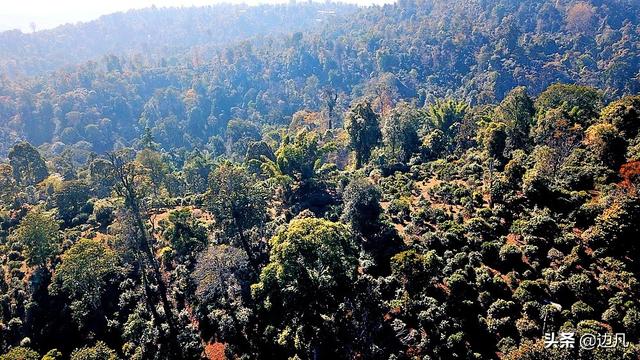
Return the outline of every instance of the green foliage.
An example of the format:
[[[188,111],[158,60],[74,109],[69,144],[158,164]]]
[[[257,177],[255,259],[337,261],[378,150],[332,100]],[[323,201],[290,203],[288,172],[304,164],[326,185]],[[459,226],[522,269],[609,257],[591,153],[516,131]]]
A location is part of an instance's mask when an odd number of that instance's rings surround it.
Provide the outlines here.
[[[640,96],[628,96],[615,101],[611,103],[602,110],[600,119],[604,122],[611,124],[617,129],[622,132],[623,136],[628,139],[633,139],[637,137],[640,126],[639,120],[640,118]]]
[[[346,223],[350,224],[353,230],[366,234],[369,233],[368,229],[377,222],[382,213],[382,209],[380,205],[381,195],[380,191],[368,178],[356,177],[350,181],[349,185],[344,189],[343,200],[344,204],[343,209],[342,220]]]
[[[212,160],[208,154],[197,151],[188,157],[188,158],[185,162],[182,170],[184,179],[189,189],[190,189],[194,192],[202,192],[206,190],[208,182],[209,175],[214,165]]]
[[[90,347],[83,347],[83,348],[74,350],[71,355],[70,360],[117,360],[118,358],[116,352],[108,347],[104,342],[98,341],[94,346]]]
[[[44,160],[38,151],[30,144],[26,142],[22,142],[13,146],[9,152],[8,156],[10,165],[13,171],[13,175],[16,182],[23,185],[34,185],[45,179],[48,175],[48,171]]]
[[[352,235],[344,225],[314,218],[296,219],[270,240],[271,250],[269,262],[261,272],[259,282],[251,286],[253,297],[268,319],[267,330],[274,333],[266,341],[274,341],[274,346],[284,348],[284,354],[307,357],[331,341],[331,319],[338,310],[344,296],[349,293],[356,278],[357,250]]]
[[[481,138],[479,142],[483,145],[488,156],[493,159],[502,160],[504,157],[504,152],[506,147],[507,135],[506,125],[503,123],[492,122],[482,129],[479,135]]]
[[[167,228],[163,233],[164,237],[169,243],[178,256],[184,256],[197,251],[203,248],[207,238],[206,230],[198,220],[194,218],[190,210],[185,209],[170,212],[168,220],[169,224]]]
[[[62,187],[53,194],[53,201],[58,211],[59,217],[68,225],[74,224],[75,226],[78,221],[74,220],[82,211],[90,197],[89,188],[86,184],[76,181],[72,181],[63,183]],[[88,211],[90,214],[92,209]]]
[[[157,198],[160,191],[163,187],[169,171],[169,164],[160,153],[149,148],[145,148],[136,154],[136,161],[139,165],[151,184],[152,190]]]
[[[28,348],[22,347],[14,347],[8,352],[3,355],[0,355],[0,360],[40,360],[40,355],[36,352]]]
[[[423,138],[422,144],[423,150],[426,154],[427,158],[433,160],[441,157],[448,147],[448,142],[447,138],[445,134],[442,130],[436,129],[431,132]]]
[[[115,252],[98,240],[81,239],[61,255],[62,262],[56,267],[55,280],[60,283],[60,288],[68,294],[74,305],[74,317],[81,322],[86,313],[98,308],[107,283],[111,277],[118,273],[118,260]]]
[[[267,220],[266,204],[267,198],[264,189],[257,183],[257,179],[243,166],[226,161],[222,161],[211,174],[209,181],[209,189],[206,195],[207,207],[226,238],[225,240],[237,243],[244,249],[253,266],[257,269],[257,261],[249,231],[255,227],[259,227]]]
[[[354,279],[357,262],[357,249],[353,241],[351,234],[344,225],[314,218],[308,218],[292,221],[287,228],[282,230],[269,241],[272,248],[269,263],[260,274],[260,282],[252,287],[255,298],[261,301],[266,309],[276,306],[286,308],[302,310],[308,301],[318,301],[334,299],[340,292],[347,290]],[[284,303],[275,303],[276,298]],[[313,294],[312,298],[308,297]]]
[[[603,100],[603,96],[601,92],[596,89],[584,86],[561,84],[554,84],[546,89],[536,100],[535,105],[539,119],[544,116],[550,111],[555,109],[560,110],[566,113],[573,123],[576,123],[584,127],[588,127],[599,115]]]
[[[374,147],[378,145],[382,136],[379,123],[379,117],[373,110],[369,102],[360,102],[353,107],[347,115],[345,119],[345,129],[349,136],[349,141],[351,148],[356,154],[356,168],[359,168],[368,161]]]
[[[62,353],[56,349],[51,349],[53,350],[48,351],[42,358],[41,360],[59,360],[63,358]]]
[[[39,209],[33,209],[20,221],[20,225],[12,232],[11,237],[12,241],[24,247],[24,253],[28,264],[32,266],[46,266],[47,262],[58,251],[59,226],[55,220],[48,214]]]
[[[404,286],[411,292],[418,291],[431,283],[439,268],[442,264],[435,251],[431,251],[424,253],[419,253],[415,250],[408,250],[395,255],[391,260],[391,269],[395,278],[403,282]]]
[[[585,141],[590,150],[592,150],[601,161],[610,168],[617,169],[625,161],[626,147],[626,142],[620,133],[612,124],[603,123],[602,124],[592,125],[586,131]]]
[[[8,205],[14,197],[17,190],[16,186],[17,184],[13,176],[13,171],[10,165],[6,164],[0,164],[0,201]]]
[[[271,162],[267,162],[267,169],[271,175],[284,175],[291,179],[299,182],[309,180],[315,177],[320,168],[320,160],[324,151],[321,146],[318,138],[316,134],[300,132],[293,137],[285,137],[281,145],[275,154],[275,162],[276,168],[270,166]]]
[[[439,100],[427,107],[427,118],[432,129],[437,129],[442,131],[450,137],[454,134],[462,121],[466,113],[469,109],[469,105],[462,101],[458,101],[452,98],[444,100]]]
[[[398,162],[407,162],[412,154],[417,151],[419,146],[418,129],[423,117],[421,112],[412,108],[409,104],[403,103],[395,107],[387,117],[383,118],[381,131],[382,133],[382,139],[386,150],[391,158]]]
[[[533,118],[535,111],[533,100],[529,96],[524,87],[519,87],[512,90],[495,109],[495,120],[503,123],[507,125],[508,141],[507,148],[512,151],[516,149],[526,149],[529,144],[529,135],[530,129],[533,123]]]
[[[107,200],[100,200],[95,203],[93,207],[93,214],[95,219],[101,227],[106,227],[111,224],[115,217],[114,212],[116,208],[114,204]]]
[[[80,359],[113,358],[117,354],[97,339],[102,339],[126,359],[188,359],[200,357],[326,359],[495,359],[637,359],[640,310],[638,283],[640,155],[638,96],[619,96],[638,93],[638,7],[631,1],[444,1],[402,0],[390,6],[361,8],[332,4],[283,5],[242,8],[174,9],[144,10],[102,19],[98,22],[24,35],[11,31],[0,36],[0,97],[0,157],[10,156],[0,167],[0,353],[54,350],[44,358],[67,356]],[[540,338],[543,331],[626,332],[631,347],[592,351],[545,349]],[[106,48],[137,54],[143,37],[145,49],[140,56],[113,56],[32,78],[16,77],[21,69],[33,71],[73,56],[98,58]],[[104,30],[103,45],[121,37],[108,29],[134,19],[129,45],[96,48],[94,36],[80,36],[93,27]],[[38,55],[79,36],[87,47],[48,58]],[[42,208],[49,209],[65,222],[62,230]],[[596,87],[549,83],[557,80]]]

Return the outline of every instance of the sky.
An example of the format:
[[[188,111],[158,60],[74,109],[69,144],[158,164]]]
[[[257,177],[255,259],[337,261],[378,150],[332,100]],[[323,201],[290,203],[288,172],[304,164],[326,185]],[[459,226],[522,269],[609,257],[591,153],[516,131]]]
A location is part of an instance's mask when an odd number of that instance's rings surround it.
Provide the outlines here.
[[[158,7],[181,6],[200,6],[223,2],[236,4],[245,3],[252,5],[264,3],[285,3],[289,0],[5,0],[0,2],[0,31],[14,29],[19,29],[25,32],[31,32],[31,24],[35,24],[37,30],[47,29],[67,23],[74,23],[82,21],[89,21],[103,15],[132,9],[149,7],[153,5]],[[342,0],[342,2],[355,3],[365,5],[373,3],[382,4],[392,0]]]

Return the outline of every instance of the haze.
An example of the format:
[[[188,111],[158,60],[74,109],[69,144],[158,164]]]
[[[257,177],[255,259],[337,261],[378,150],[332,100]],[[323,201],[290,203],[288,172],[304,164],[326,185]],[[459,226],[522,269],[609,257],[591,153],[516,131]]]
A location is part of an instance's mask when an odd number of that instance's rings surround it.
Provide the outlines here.
[[[0,31],[15,29],[19,29],[25,32],[30,32],[34,29],[39,30],[52,28],[62,24],[89,21],[100,16],[120,11],[149,7],[154,5],[158,7],[202,6],[223,3],[240,4],[245,3],[251,5],[271,3],[286,3],[286,0],[176,0],[121,0],[99,1],[71,0],[59,0],[54,2],[47,0],[24,0],[20,1],[13,1],[3,4],[0,10]],[[342,2],[355,3],[360,5],[379,4],[393,2],[388,0],[342,0]]]

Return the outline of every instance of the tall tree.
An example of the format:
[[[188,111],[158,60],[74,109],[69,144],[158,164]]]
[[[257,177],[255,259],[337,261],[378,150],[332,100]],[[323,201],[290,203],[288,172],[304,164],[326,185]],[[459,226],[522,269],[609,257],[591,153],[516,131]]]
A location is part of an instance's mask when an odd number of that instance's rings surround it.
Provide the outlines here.
[[[249,260],[255,271],[258,272],[259,262],[252,243],[249,232],[264,223],[267,217],[266,208],[267,210],[266,194],[257,182],[256,178],[242,165],[235,164],[225,161],[218,165],[211,175],[209,185],[209,190],[207,194],[207,207],[216,221],[217,225],[221,227],[225,235],[234,242],[238,242],[246,253]]]
[[[57,252],[59,243],[59,226],[53,217],[39,209],[33,209],[22,219],[18,227],[11,233],[11,239],[24,247],[25,251],[25,256],[29,265],[33,266],[46,267],[48,260]]]
[[[394,108],[383,120],[382,129],[382,136],[383,142],[388,153],[392,159],[398,162],[406,162],[414,152],[418,150],[420,143],[418,136],[418,128],[422,117],[418,110],[413,108],[408,103],[401,103]]]
[[[111,170],[115,179],[115,192],[124,199],[124,204],[131,214],[138,238],[135,251],[143,269],[141,275],[148,303],[153,298],[151,285],[147,280],[144,264],[151,269],[152,279],[157,287],[168,328],[167,339],[169,346],[169,351],[172,356],[180,356],[181,350],[177,342],[177,330],[172,306],[169,300],[167,287],[161,274],[159,265],[155,254],[151,236],[146,227],[146,219],[141,204],[142,195],[136,183],[139,181],[140,171],[133,160],[133,155],[130,149],[123,149],[116,153],[112,153],[108,155],[111,166]],[[152,310],[156,322],[161,328],[160,317],[153,304],[148,304],[148,308]]]
[[[60,288],[67,293],[73,302],[72,307],[75,320],[82,324],[87,312],[99,309],[101,299],[110,276],[118,273],[118,262],[115,252],[98,240],[81,239],[61,256],[62,263],[56,268],[55,277],[56,281],[60,283]]]
[[[16,182],[13,176],[13,171],[10,165],[0,163],[0,202],[8,205],[14,197],[17,189],[16,186]]]
[[[533,101],[528,95],[524,87],[518,87],[510,92],[495,110],[495,120],[506,123],[508,133],[507,148],[510,152],[516,149],[527,149],[529,142],[529,135],[535,113],[535,109]]]
[[[328,128],[329,130],[333,129],[333,124],[334,110],[337,104],[338,94],[335,90],[330,87],[325,87],[322,91],[322,97],[324,101],[327,111]]]
[[[374,112],[369,102],[360,102],[353,107],[346,116],[345,123],[345,128],[349,136],[350,147],[355,151],[356,157],[356,168],[360,168],[363,164],[369,160],[372,151],[379,143],[381,139],[381,134],[378,115]]]
[[[265,314],[266,341],[278,339],[277,343],[271,343],[278,356],[316,359],[336,353],[333,323],[341,323],[338,319],[334,320],[341,304],[349,294],[356,279],[358,249],[348,228],[341,224],[313,218],[294,220],[269,241],[272,247],[269,263],[261,272],[259,282],[252,286],[252,293],[259,307]]]
[[[44,160],[38,151],[27,142],[21,142],[12,147],[8,155],[10,164],[13,170],[14,179],[20,184],[25,185],[34,185],[45,179],[48,175],[48,171]]]

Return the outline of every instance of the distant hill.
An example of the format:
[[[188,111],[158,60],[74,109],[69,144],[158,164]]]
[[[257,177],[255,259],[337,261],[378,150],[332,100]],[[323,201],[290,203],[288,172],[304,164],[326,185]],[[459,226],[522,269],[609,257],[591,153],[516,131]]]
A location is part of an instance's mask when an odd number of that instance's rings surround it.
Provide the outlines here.
[[[184,49],[199,45],[220,45],[257,36],[292,32],[315,28],[336,15],[346,15],[355,11],[357,7],[353,5],[326,3],[311,3],[268,6],[216,5],[205,7],[171,8],[148,8],[103,16],[96,20],[75,25],[66,25],[29,34],[17,30],[0,32],[0,72],[11,77],[22,75],[37,75],[66,66],[79,64],[89,60],[96,60],[107,54],[122,55],[142,55],[152,58],[157,55],[170,56]]]

